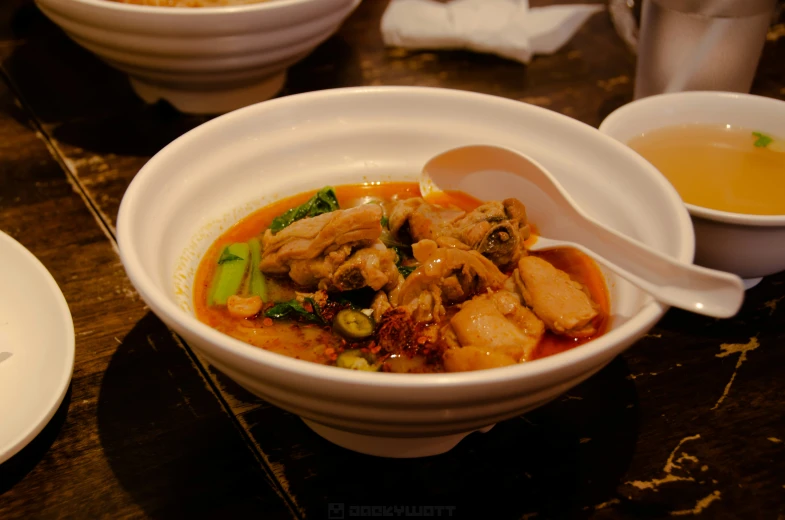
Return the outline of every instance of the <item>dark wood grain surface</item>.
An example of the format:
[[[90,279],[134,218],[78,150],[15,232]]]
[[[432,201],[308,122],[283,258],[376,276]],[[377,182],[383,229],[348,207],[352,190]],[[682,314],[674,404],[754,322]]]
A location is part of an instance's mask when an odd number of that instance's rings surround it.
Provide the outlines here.
[[[448,454],[417,460],[387,460],[360,455],[326,443],[295,417],[250,395],[194,354],[150,312],[129,283],[115,249],[114,223],[124,190],[142,165],[169,142],[208,118],[181,115],[165,104],[145,105],[133,93],[124,77],[66,38],[29,0],[4,0],[0,6],[0,228],[31,250],[50,270],[67,298],[76,328],[76,364],[68,395],[52,421],[28,447],[0,467],[0,518],[181,518],[337,518],[341,506],[347,518],[361,506],[430,506],[419,512],[459,518],[754,518],[783,520],[785,508],[785,273],[769,277],[749,292],[742,313],[730,320],[713,320],[671,310],[649,335],[596,375],[549,405],[470,437]],[[606,12],[594,16],[564,48],[551,56],[538,56],[527,66],[492,56],[459,51],[413,52],[383,48],[377,25],[387,2],[366,0],[337,34],[291,70],[283,95],[353,85],[429,85],[489,93],[543,106],[596,126],[614,109],[631,100],[635,58],[615,33]],[[785,24],[772,27],[752,92],[785,100]]]

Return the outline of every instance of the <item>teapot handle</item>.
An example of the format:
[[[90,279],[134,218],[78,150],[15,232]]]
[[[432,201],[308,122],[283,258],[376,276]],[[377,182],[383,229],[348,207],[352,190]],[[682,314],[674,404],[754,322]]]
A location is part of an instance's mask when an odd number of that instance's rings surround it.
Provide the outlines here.
[[[642,0],[608,0],[608,8],[611,20],[616,32],[633,54],[637,54],[637,50],[639,29],[634,10],[636,2],[642,2]]]

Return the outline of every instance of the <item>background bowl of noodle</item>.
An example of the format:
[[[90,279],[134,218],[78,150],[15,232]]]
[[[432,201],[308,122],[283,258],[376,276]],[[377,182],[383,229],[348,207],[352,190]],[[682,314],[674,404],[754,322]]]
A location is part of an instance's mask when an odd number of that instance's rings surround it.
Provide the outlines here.
[[[336,31],[349,14],[358,6],[361,0],[265,0],[250,3],[246,0],[136,0],[132,4],[109,0],[36,0],[38,7],[72,39],[110,65],[128,74],[134,91],[148,103],[164,99],[183,112],[211,114],[222,113],[273,97],[283,87],[288,67],[301,60]],[[178,1],[191,5],[201,1],[205,7],[171,7]],[[138,5],[158,1],[161,5]]]
[[[153,311],[217,368],[267,402],[301,416],[308,426],[328,440],[352,450],[387,457],[427,456],[447,451],[468,434],[543,405],[594,374],[645,334],[668,309],[621,279],[605,273],[611,304],[611,324],[605,335],[563,353],[508,367],[459,373],[411,374],[360,372],[306,362],[256,348],[216,331],[195,318],[192,299],[195,267],[213,241],[230,226],[253,211],[283,197],[330,184],[417,180],[421,167],[430,157],[453,147],[471,144],[490,144],[515,148],[539,161],[559,179],[585,211],[603,223],[684,262],[692,262],[695,241],[689,216],[677,193],[655,168],[626,146],[573,119],[539,107],[486,95],[444,89],[409,87],[369,87],[331,90],[285,97],[247,107],[212,120],[177,139],[151,159],[130,184],[121,205],[117,226],[121,258],[132,282]],[[534,223],[560,217],[547,211],[529,215]],[[511,194],[525,203],[527,194]]]

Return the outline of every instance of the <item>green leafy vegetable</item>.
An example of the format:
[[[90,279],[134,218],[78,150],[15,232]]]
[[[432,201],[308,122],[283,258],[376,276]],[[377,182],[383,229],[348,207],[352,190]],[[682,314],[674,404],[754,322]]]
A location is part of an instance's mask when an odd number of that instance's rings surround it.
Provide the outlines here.
[[[294,222],[307,217],[312,217],[340,209],[335,191],[333,187],[327,186],[318,191],[314,196],[305,203],[295,208],[288,210],[281,215],[273,219],[270,228],[274,234],[290,225]]]
[[[765,134],[758,132],[752,132],[752,135],[757,138],[753,145],[756,147],[767,147],[772,141],[773,143],[773,138]]]
[[[225,305],[229,297],[236,294],[241,287],[249,260],[250,255],[248,243],[235,243],[224,248],[218,260],[218,264],[213,280],[213,285],[208,297],[208,305]]]
[[[309,297],[304,300],[311,304],[314,312],[309,312],[302,304],[295,299],[285,302],[279,302],[265,312],[265,316],[274,319],[300,319],[307,322],[324,324],[324,320],[321,315],[318,305]]]
[[[387,217],[386,216],[382,216],[381,221],[381,225],[386,228],[389,228],[389,221]]]
[[[354,290],[341,293],[337,293],[329,297],[331,302],[341,306],[347,306],[350,308],[363,308],[359,306],[350,298],[345,297],[345,295],[353,296],[361,290]]]
[[[411,246],[398,241],[393,237],[389,231],[383,231],[379,239],[386,247],[396,249],[410,249]]]
[[[398,270],[404,278],[407,278],[412,272],[416,270],[418,266],[408,266],[398,265],[397,268]]]
[[[404,257],[399,247],[395,246],[391,247],[395,252],[396,254],[396,261],[395,259],[396,266],[400,274],[406,279],[413,271],[417,269],[418,265],[409,266],[403,265]]]
[[[218,265],[223,264],[227,262],[238,260],[243,260],[243,258],[234,254],[229,251],[229,247],[226,247],[223,251],[218,261]]]
[[[266,279],[259,268],[261,257],[261,244],[258,238],[252,238],[248,243],[251,255],[251,260],[249,280],[249,293],[260,297],[263,302],[267,302],[268,300]]]
[[[310,303],[311,307],[313,310],[313,314],[315,314],[319,319],[322,323],[325,323],[321,310],[318,304],[310,297],[305,297],[304,300],[308,303]]]

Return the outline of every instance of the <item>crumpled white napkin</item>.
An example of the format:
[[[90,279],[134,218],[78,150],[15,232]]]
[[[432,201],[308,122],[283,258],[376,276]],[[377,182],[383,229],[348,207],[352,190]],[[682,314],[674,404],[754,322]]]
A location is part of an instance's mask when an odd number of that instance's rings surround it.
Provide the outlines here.
[[[426,0],[392,0],[381,19],[381,31],[385,45],[413,49],[462,49],[495,54],[528,64],[534,54],[547,54],[555,52],[569,40],[591,15],[604,9],[604,5],[556,5],[529,9],[528,0],[454,0],[447,4]]]

